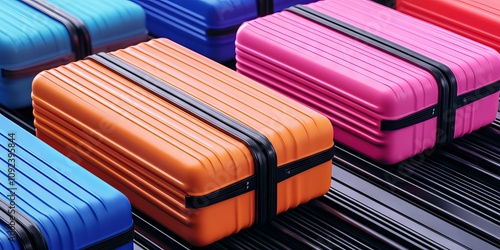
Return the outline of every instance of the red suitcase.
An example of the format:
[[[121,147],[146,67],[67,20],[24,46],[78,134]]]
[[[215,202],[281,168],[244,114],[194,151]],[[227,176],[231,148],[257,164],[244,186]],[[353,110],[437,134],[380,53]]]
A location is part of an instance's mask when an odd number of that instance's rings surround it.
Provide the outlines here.
[[[447,29],[493,48],[500,52],[500,1],[496,0],[435,0],[431,1],[425,0],[397,0],[396,5],[397,10]]]

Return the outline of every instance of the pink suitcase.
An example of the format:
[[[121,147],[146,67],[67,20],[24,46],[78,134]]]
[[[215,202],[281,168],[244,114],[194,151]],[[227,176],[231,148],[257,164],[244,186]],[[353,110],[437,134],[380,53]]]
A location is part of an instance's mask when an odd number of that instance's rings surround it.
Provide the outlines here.
[[[490,123],[495,119],[500,86],[500,56],[495,50],[443,29],[367,0],[327,0],[305,5],[298,5],[281,12],[245,23],[238,31],[236,43],[237,70],[242,73],[319,111],[328,117],[336,128],[336,141],[384,164],[394,164],[431,148],[439,148],[462,136]]]

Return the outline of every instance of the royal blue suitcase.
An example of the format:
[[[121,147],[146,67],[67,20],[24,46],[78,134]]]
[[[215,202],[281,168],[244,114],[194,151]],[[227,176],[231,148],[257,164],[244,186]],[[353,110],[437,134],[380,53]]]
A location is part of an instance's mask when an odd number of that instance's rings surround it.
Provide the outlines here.
[[[130,202],[124,195],[71,160],[35,137],[0,114],[0,249],[31,249],[35,250],[52,249],[70,250],[75,249],[133,249],[133,222]]]
[[[147,36],[144,10],[139,6],[129,1],[123,0],[26,0],[1,0],[0,10],[0,103],[10,109],[14,109],[31,106],[31,84],[35,75],[41,71],[62,65],[77,60],[85,58],[89,54],[105,51],[111,51],[133,45],[146,40]]]
[[[316,0],[200,0],[132,0],[142,6],[146,13],[147,27],[152,35],[156,37],[165,37],[176,42],[218,62],[224,62],[234,59],[235,55],[235,46],[234,46],[237,28],[244,22],[262,16],[283,10],[296,4],[303,4],[313,2]]]

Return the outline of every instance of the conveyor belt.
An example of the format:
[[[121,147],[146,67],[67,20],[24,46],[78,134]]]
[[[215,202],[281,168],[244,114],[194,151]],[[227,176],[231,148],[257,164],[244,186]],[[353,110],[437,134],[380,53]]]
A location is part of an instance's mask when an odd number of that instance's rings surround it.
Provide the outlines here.
[[[311,248],[382,249],[397,248],[462,249],[460,248],[489,249],[498,247],[499,219],[499,174],[500,154],[499,150],[500,132],[500,103],[499,101],[497,120],[490,126],[456,141],[443,152],[434,152],[429,157],[424,154],[398,165],[390,167],[379,166],[359,156],[342,146],[337,146],[337,154],[334,159],[332,185],[330,191],[325,196],[279,216],[272,225],[266,227],[250,229],[216,243],[208,248],[239,248],[246,249],[287,248],[294,249]],[[157,230],[149,231],[158,236],[146,241],[159,243],[157,245],[147,245],[147,248],[190,248],[187,244],[156,224]],[[375,0],[380,3],[394,8],[394,0]],[[138,237],[136,242],[143,242],[145,238]],[[142,216],[136,213],[137,220]]]
[[[307,249],[329,249],[333,248],[352,249],[467,249],[491,249],[500,248],[500,111],[494,123],[480,130],[455,141],[452,145],[439,152],[427,152],[395,166],[381,166],[363,158],[341,145],[337,145],[330,191],[324,196],[280,215],[272,224],[258,228],[250,228],[211,245],[206,249]],[[187,249],[191,247],[173,234],[139,212],[134,211],[134,218],[136,222],[136,249]],[[9,117],[26,127],[32,126],[30,113],[16,112]],[[3,114],[10,111],[0,110]]]
[[[271,249],[275,248],[292,249],[317,248],[324,249],[338,248],[349,249],[423,249],[494,249],[500,247],[500,147],[500,118],[493,124],[474,133],[457,140],[451,145],[440,152],[428,152],[394,166],[381,166],[363,158],[341,145],[337,147],[333,167],[333,177],[330,191],[324,196],[281,215],[269,226],[245,230],[236,235],[224,239],[208,247],[222,249]],[[164,229],[153,233],[160,236],[150,238],[161,248],[190,248],[187,244]],[[168,243],[160,244],[162,237],[170,237]]]

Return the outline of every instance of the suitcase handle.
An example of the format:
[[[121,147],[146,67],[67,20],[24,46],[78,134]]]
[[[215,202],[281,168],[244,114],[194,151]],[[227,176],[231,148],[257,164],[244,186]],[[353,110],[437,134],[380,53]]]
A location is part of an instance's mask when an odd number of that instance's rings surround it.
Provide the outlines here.
[[[75,54],[71,53],[56,58],[47,60],[28,67],[19,68],[13,69],[9,69],[1,68],[1,76],[5,78],[12,79],[16,79],[35,75],[41,72],[41,71],[60,66],[66,64],[75,60]]]
[[[12,205],[13,202],[8,203],[4,199],[0,199],[0,220],[9,228],[9,232],[12,236],[16,236],[22,248],[28,250],[47,250],[48,248],[44,237],[41,231],[31,219],[19,210],[15,209],[15,205]],[[10,190],[11,194],[14,193],[14,200],[15,198],[15,194],[13,190]]]

